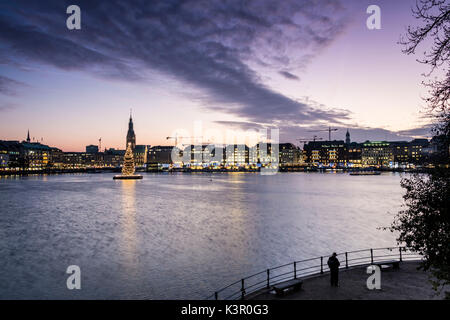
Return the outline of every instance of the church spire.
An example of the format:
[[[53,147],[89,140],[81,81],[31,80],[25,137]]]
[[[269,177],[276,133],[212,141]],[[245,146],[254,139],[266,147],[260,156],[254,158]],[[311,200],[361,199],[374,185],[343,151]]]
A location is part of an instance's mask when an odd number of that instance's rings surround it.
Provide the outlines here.
[[[130,143],[131,145],[131,150],[134,151],[136,144],[136,137],[134,132],[133,125],[131,109],[130,110],[130,115],[128,131],[127,135],[126,144],[127,148]]]
[[[349,130],[347,128],[346,137],[346,144],[350,144],[351,143]]]
[[[30,137],[29,130],[28,128],[27,137],[26,141],[29,143],[30,141]]]

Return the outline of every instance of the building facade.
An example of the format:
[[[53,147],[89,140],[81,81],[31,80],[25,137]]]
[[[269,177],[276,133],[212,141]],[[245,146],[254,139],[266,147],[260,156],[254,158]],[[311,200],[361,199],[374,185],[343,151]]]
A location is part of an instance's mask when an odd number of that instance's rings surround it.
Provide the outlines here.
[[[351,142],[347,144],[347,166],[357,168],[362,167],[362,155],[361,157],[362,151],[361,144],[360,144],[353,142]]]
[[[237,168],[248,167],[249,165],[249,147],[243,144],[234,144],[232,145],[227,145],[225,151],[224,165],[229,168]]]
[[[291,143],[282,143],[280,144],[279,145],[279,162],[280,166],[285,167],[302,165],[303,163],[303,158],[301,150],[298,147]]]
[[[150,147],[149,145],[136,145],[134,151],[134,161],[136,166],[145,166],[147,162],[148,151]]]
[[[114,149],[115,148],[110,148],[104,152],[103,157],[104,166],[109,167],[117,168],[121,166],[122,166],[125,153],[126,150]]]
[[[153,146],[148,149],[147,162],[147,170],[157,170],[168,169],[177,163],[175,163],[172,158],[172,151],[176,148],[178,151],[178,156],[180,156],[180,151],[178,148],[172,146]]]
[[[366,167],[388,167],[393,165],[394,161],[393,147],[392,144],[386,141],[367,141],[362,144],[362,148],[361,155],[362,165]]]
[[[306,157],[309,163],[315,166],[322,167],[328,167],[332,168],[341,167],[346,167],[348,162],[347,145],[341,140],[337,140],[333,141],[312,141],[305,144],[304,149],[306,153]]]
[[[90,145],[86,146],[86,153],[89,153],[94,154],[99,152],[99,147],[96,145]]]

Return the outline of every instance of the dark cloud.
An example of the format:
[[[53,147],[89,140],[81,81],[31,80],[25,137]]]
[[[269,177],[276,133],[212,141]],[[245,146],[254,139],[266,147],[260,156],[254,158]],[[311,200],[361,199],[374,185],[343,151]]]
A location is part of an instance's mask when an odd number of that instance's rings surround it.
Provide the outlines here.
[[[338,130],[331,133],[332,140],[345,140],[345,136],[348,128],[351,137],[351,141],[358,142],[363,142],[368,140],[375,141],[409,141],[417,137],[413,135],[403,134],[386,129],[367,127],[357,127],[335,126]],[[290,127],[280,127],[280,140],[294,143],[296,139],[301,138],[312,139],[314,135],[316,135],[323,140],[328,140],[328,132],[323,130],[327,128],[325,126],[320,128],[315,133],[312,128]]]
[[[258,130],[267,128],[267,126],[261,125],[253,122],[237,121],[213,121],[216,123],[227,127],[239,129],[244,130]]]
[[[23,83],[7,77],[3,76],[0,75],[0,94],[14,96],[19,88],[25,86],[25,84]]]
[[[432,135],[433,124],[428,124],[422,126],[413,128],[408,130],[404,130],[398,131],[398,134],[406,136],[417,137],[431,137]]]
[[[108,56],[94,49],[84,46],[69,38],[68,39],[56,33],[46,32],[37,26],[29,26],[14,23],[5,19],[0,16],[0,42],[9,46],[11,55],[18,55],[32,60],[32,61],[49,64],[65,70],[84,70],[110,76],[115,76],[129,80],[134,80],[139,78],[138,74],[133,72],[131,67],[129,67],[119,59]]]
[[[287,71],[279,71],[279,75],[280,74],[286,78],[292,80],[299,80],[301,79],[297,76]]]
[[[363,142],[368,140],[375,141],[409,141],[415,138],[431,138],[430,131],[432,125],[427,125],[409,130],[395,131],[379,128],[355,126],[343,126],[340,125],[332,127],[339,129],[336,131],[332,131],[331,140],[345,140],[346,131],[349,130],[351,137],[351,141],[358,142]],[[217,121],[214,123],[237,129],[244,130],[279,129],[280,142],[290,142],[298,145],[298,139],[311,139],[315,136],[323,140],[328,140],[328,135],[327,126],[311,126],[289,125],[284,124],[276,125],[266,125],[249,122],[233,121]]]
[[[342,31],[346,22],[346,13],[338,1],[324,0],[290,0],[276,1],[270,0],[248,1],[200,0],[176,1],[172,0],[150,1],[135,0],[123,1],[77,1],[82,13],[81,31],[70,31],[65,27],[66,7],[72,3],[68,1],[28,1],[21,0],[0,3],[0,46],[17,59],[48,64],[66,70],[82,70],[104,76],[135,81],[145,79],[150,70],[158,70],[203,90],[208,95],[208,108],[224,111],[258,123],[273,123],[284,121],[307,123],[322,121],[337,123],[349,118],[347,112],[313,108],[307,103],[298,102],[265,86],[256,72],[249,67],[252,63],[276,67],[278,70],[303,64],[334,40]],[[284,70],[283,76],[294,79],[295,75]]]

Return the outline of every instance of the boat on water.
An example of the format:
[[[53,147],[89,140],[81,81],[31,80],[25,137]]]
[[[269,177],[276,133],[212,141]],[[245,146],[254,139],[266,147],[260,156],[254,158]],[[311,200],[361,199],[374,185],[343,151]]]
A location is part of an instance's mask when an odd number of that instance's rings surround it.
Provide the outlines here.
[[[350,172],[350,175],[355,176],[361,176],[359,175],[365,176],[380,175],[381,173],[382,172],[374,171],[357,171],[355,172]]]

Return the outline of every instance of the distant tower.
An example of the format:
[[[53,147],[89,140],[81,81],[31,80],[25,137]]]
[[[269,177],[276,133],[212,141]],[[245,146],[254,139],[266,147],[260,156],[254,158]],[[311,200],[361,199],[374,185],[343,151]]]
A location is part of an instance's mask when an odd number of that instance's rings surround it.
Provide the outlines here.
[[[347,128],[346,137],[346,141],[345,139],[346,144],[350,144],[351,142],[350,138],[350,134]]]
[[[131,150],[133,151],[135,150],[136,142],[136,138],[133,127],[133,123],[132,118],[131,111],[130,109],[130,113],[129,126],[126,141],[126,146],[127,148],[130,143],[131,145]]]
[[[28,129],[26,142],[27,141],[29,144],[31,140],[30,141],[29,129]]]

